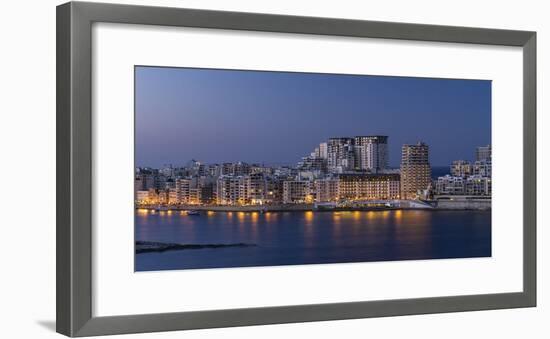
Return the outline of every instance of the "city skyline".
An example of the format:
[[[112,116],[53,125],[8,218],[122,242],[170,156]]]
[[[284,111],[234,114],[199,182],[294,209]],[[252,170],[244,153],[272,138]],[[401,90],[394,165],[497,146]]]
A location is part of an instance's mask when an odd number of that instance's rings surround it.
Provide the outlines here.
[[[490,145],[475,147],[476,161],[456,160],[449,164],[450,174],[433,178],[429,157],[430,147],[425,142],[402,145],[400,170],[387,167],[387,136],[356,136],[352,138],[348,137],[330,138],[327,142],[323,142],[293,167],[276,167],[238,162],[211,164],[192,162],[183,167],[143,168],[137,167],[134,184],[134,198],[137,206],[162,205],[176,207],[188,206],[278,206],[299,205],[303,208],[318,208],[320,204],[328,204],[333,208],[378,207],[382,205],[389,207],[411,205],[410,200],[430,201],[463,199],[468,200],[490,198],[492,189],[492,149]],[[490,205],[490,200],[484,200],[484,208]],[[424,208],[434,206],[429,203]]]
[[[402,144],[413,144],[420,140],[430,144],[430,161],[433,166],[443,166],[457,159],[472,160],[475,155],[471,151],[475,146],[490,144],[491,81],[343,75],[331,74],[218,70],[175,68],[136,67],[136,166],[159,168],[167,164],[182,165],[193,159],[206,163],[217,163],[243,161],[249,163],[294,165],[319,145],[319,141],[340,136],[388,135],[389,167],[399,167]]]

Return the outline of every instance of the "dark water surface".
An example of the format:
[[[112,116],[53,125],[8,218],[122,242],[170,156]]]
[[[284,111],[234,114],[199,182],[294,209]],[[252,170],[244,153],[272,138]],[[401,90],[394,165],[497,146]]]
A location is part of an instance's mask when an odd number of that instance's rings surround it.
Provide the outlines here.
[[[433,211],[411,210],[331,212],[269,212],[264,214],[236,212],[206,212],[199,216],[190,216],[175,211],[154,213],[138,209],[135,216],[136,227],[135,240],[187,244],[218,244],[245,243],[258,245],[250,247],[228,247],[175,250],[158,253],[141,253],[136,255],[136,271],[206,268],[310,264],[424,259],[481,257],[491,256],[491,211]]]

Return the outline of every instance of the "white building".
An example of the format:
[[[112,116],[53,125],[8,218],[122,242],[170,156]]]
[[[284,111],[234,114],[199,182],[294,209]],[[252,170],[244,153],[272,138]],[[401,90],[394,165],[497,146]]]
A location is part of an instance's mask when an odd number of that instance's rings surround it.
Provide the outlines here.
[[[353,145],[354,141],[353,138],[345,137],[340,137],[336,138],[329,138],[327,145],[327,162],[329,171],[334,172],[341,172],[345,170],[352,169],[354,168],[355,157],[354,156]]]
[[[328,152],[327,143],[325,142],[321,143],[320,142],[319,149],[319,157],[323,159],[327,159],[328,155]]]
[[[491,196],[492,191],[492,187],[491,178],[475,175],[467,178],[465,184],[465,195],[482,196]]]
[[[216,187],[216,191],[217,203],[221,205],[232,205],[243,204],[246,202],[247,194],[247,187],[245,178],[242,176],[227,176],[223,175],[218,178]]]
[[[387,168],[389,160],[388,151],[388,136],[356,136],[354,140],[356,159],[356,168],[359,169],[367,170],[373,173],[377,173]]]
[[[435,183],[435,195],[463,195],[465,191],[465,178],[462,176],[457,176],[445,175],[447,176],[438,177]]]

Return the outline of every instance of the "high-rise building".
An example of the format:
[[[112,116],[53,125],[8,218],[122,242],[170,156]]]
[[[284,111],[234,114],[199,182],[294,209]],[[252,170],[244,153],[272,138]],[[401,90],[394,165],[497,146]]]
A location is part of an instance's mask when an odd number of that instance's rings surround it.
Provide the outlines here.
[[[429,160],[429,146],[422,142],[418,142],[417,144],[413,145],[406,144],[402,146],[401,171],[401,199],[417,199],[422,193],[422,192],[429,188],[431,181],[431,170]]]
[[[388,136],[355,136],[354,143],[356,150],[356,163],[355,167],[358,169],[367,170],[373,173],[376,173],[387,168],[389,159],[388,154]]]
[[[353,138],[343,137],[339,137],[337,138],[329,138],[327,145],[327,162],[329,170],[333,172],[337,172],[354,168],[354,158],[353,145],[354,141]]]
[[[328,155],[328,152],[327,143],[325,142],[321,143],[320,142],[319,149],[319,157],[325,159],[327,159]]]
[[[488,146],[481,146],[476,148],[476,161],[481,161],[490,162],[492,159],[492,152],[491,145],[486,145]]]

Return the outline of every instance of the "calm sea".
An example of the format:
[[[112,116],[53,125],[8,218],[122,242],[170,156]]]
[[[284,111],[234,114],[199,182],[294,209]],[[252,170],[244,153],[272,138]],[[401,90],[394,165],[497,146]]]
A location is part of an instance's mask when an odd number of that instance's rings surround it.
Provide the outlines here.
[[[135,234],[136,240],[185,244],[227,244],[244,243],[258,245],[249,247],[231,247],[175,250],[158,253],[136,253],[136,271],[185,269],[308,264],[427,259],[479,257],[491,256],[491,211],[428,211],[416,210],[329,212],[269,212],[264,214],[237,212],[211,212],[196,216],[189,216],[175,211],[154,213],[138,209],[135,217],[136,227]]]

